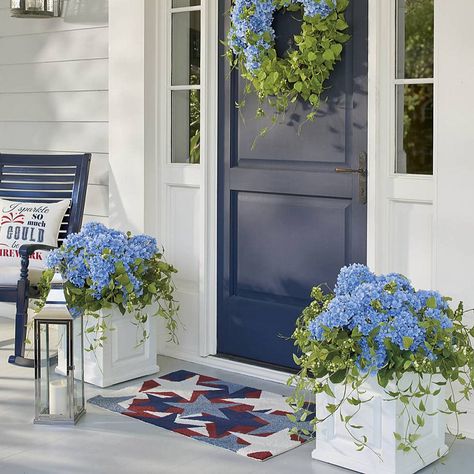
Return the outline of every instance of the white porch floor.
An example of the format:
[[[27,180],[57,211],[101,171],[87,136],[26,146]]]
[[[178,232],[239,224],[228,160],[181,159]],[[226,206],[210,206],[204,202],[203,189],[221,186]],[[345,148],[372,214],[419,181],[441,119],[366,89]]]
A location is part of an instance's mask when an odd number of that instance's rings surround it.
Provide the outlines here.
[[[13,324],[11,320],[0,318],[0,474],[30,474],[34,473],[51,474],[83,474],[102,473],[121,474],[173,473],[222,474],[264,474],[303,474],[310,473],[327,474],[348,473],[348,471],[311,460],[312,442],[301,447],[263,463],[245,458],[223,449],[207,445],[150,425],[108,412],[91,405],[87,405],[87,413],[76,427],[63,428],[33,425],[33,373],[31,369],[14,367],[7,363],[7,356],[12,353]],[[177,369],[186,369],[255,387],[282,393],[288,393],[288,387],[173,359],[162,357],[160,363],[162,375]],[[474,441],[460,441],[455,447],[445,464],[438,463],[423,470],[423,473],[445,473],[458,474],[471,473],[474,460]],[[86,397],[108,392],[87,385]]]

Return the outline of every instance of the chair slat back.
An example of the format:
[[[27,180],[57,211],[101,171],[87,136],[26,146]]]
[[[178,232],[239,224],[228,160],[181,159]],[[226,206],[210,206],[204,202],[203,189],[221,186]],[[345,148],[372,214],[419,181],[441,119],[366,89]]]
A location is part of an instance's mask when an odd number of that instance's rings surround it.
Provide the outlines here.
[[[0,198],[16,201],[46,203],[57,202],[64,199],[71,199],[71,205],[66,214],[61,226],[58,242],[60,246],[64,238],[71,233],[80,231],[84,210],[91,155],[87,154],[63,155],[34,155],[0,154]]]

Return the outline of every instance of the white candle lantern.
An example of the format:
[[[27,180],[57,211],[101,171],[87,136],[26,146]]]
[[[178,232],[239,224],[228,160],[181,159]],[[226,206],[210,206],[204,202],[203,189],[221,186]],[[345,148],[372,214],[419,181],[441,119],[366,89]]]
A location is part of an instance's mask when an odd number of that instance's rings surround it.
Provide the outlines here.
[[[73,319],[65,306],[59,306],[51,308],[46,308],[36,315],[34,323],[35,355],[35,401],[36,405],[34,423],[41,424],[75,424],[85,412],[83,347],[83,320],[82,316]],[[65,360],[58,360],[58,345],[65,347],[65,351],[59,351],[59,356]],[[63,374],[56,367],[66,368]]]

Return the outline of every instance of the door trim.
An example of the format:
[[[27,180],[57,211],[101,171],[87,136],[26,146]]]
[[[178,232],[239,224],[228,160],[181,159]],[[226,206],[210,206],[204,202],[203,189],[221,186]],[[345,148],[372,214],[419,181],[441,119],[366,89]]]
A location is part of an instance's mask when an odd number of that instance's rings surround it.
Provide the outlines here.
[[[203,0],[205,16],[205,44],[203,48],[203,66],[207,71],[205,83],[202,88],[207,91],[206,97],[207,121],[203,122],[207,128],[205,135],[207,139],[207,152],[201,163],[203,174],[202,190],[203,228],[202,254],[200,279],[202,283],[202,290],[200,294],[199,341],[200,356],[204,357],[217,354],[217,223],[218,189],[218,73],[219,51],[219,0]]]

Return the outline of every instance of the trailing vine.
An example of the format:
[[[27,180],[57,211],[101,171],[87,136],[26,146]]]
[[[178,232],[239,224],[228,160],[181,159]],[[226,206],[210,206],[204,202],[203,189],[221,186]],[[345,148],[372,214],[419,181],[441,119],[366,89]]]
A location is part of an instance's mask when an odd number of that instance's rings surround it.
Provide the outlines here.
[[[163,253],[158,247],[155,239],[146,235],[133,235],[108,228],[99,223],[86,223],[79,233],[69,235],[63,242],[62,246],[50,252],[47,259],[48,269],[44,271],[38,285],[39,297],[36,303],[36,312],[40,311],[46,303],[51,287],[51,282],[55,273],[60,273],[64,281],[63,286],[65,300],[72,316],[76,317],[82,314],[86,317],[85,334],[88,345],[85,350],[92,351],[102,346],[107,337],[107,331],[112,330],[107,322],[111,315],[107,313],[115,308],[137,328],[137,345],[143,344],[150,336],[146,328],[147,319],[151,316],[158,316],[164,320],[170,341],[177,343],[178,313],[179,307],[174,297],[175,288],[173,278],[177,270],[165,261]]]
[[[416,291],[405,277],[395,274],[375,276],[363,265],[353,265],[342,270],[334,293],[325,293],[320,286],[312,290],[312,301],[299,318],[293,337],[298,354],[293,357],[300,369],[298,374],[289,379],[288,384],[294,386],[294,391],[289,400],[299,418],[310,419],[314,430],[329,417],[337,415],[359,450],[370,448],[366,434],[362,434],[363,426],[356,423],[355,418],[361,407],[372,399],[367,394],[367,383],[377,383],[384,390],[387,401],[399,400],[403,407],[401,415],[405,427],[402,431],[393,433],[398,449],[404,452],[414,451],[420,456],[417,443],[421,436],[420,432],[429,418],[440,413],[453,416],[456,423],[452,441],[463,438],[459,429],[459,416],[463,414],[461,404],[470,398],[474,388],[474,351],[471,340],[474,335],[474,329],[463,322],[463,317],[466,313],[461,302],[454,312],[448,305],[449,298],[444,298],[434,291]],[[315,417],[308,411],[307,392],[315,394],[326,394],[331,402],[319,407]],[[430,399],[443,396],[443,407],[431,410]],[[447,453],[438,453],[439,458]]]

